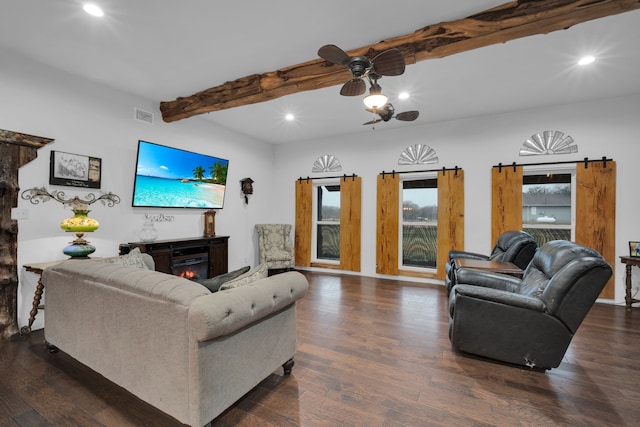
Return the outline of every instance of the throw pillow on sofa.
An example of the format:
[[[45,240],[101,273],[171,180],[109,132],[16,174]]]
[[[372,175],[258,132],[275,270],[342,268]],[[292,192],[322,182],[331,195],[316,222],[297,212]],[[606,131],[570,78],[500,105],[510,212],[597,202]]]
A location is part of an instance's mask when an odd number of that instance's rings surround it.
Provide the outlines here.
[[[114,264],[119,264],[125,266],[132,266],[141,268],[148,269],[148,267],[143,259],[139,248],[135,248],[127,254],[115,257],[97,259],[97,261],[105,263]]]
[[[225,283],[220,288],[220,290],[230,289],[245,285],[267,277],[268,275],[268,268],[266,262],[255,267],[244,274],[235,279]]]
[[[196,280],[196,282],[208,288],[212,293],[218,291],[221,285],[234,279],[249,271],[251,266],[246,266],[239,269],[213,277],[208,279]]]

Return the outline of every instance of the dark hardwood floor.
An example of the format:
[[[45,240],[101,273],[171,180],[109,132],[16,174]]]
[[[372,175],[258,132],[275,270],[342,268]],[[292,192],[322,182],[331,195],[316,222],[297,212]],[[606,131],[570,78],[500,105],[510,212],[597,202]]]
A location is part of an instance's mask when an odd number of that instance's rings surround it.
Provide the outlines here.
[[[298,305],[298,349],[292,374],[286,378],[279,369],[212,423],[216,426],[503,426],[633,426],[640,425],[640,307],[627,312],[624,307],[596,303],[578,331],[560,367],[543,373],[470,357],[452,351],[448,337],[447,299],[443,287],[355,276],[306,272],[311,284],[309,293]],[[63,353],[49,354],[43,343],[43,330],[0,343],[0,426],[176,426],[180,424],[75,361]]]

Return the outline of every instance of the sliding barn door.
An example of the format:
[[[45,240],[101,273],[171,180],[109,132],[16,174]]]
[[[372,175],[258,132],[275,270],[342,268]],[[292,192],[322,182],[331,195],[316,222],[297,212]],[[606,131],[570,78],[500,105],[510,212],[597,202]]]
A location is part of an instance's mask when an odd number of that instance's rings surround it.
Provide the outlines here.
[[[340,188],[340,269],[359,272],[360,271],[361,249],[361,191],[362,181],[361,177],[345,177],[341,179]]]
[[[313,185],[311,179],[303,180],[296,180],[296,208],[295,231],[295,265],[308,267],[311,263],[311,253],[312,235],[313,219],[312,215],[313,203]]]
[[[502,166],[502,167],[492,167],[492,211],[491,246],[495,243],[500,235],[506,231],[511,230],[522,230],[522,198],[523,170],[522,166]]]
[[[445,265],[448,260],[448,251],[452,249],[464,250],[464,175],[462,170],[449,170],[438,174],[438,221],[437,278],[441,280],[445,279]]]
[[[380,274],[397,275],[399,271],[398,246],[399,212],[399,175],[395,174],[379,174],[377,180],[377,210],[376,257],[376,273]]]
[[[613,269],[615,265],[615,224],[616,182],[616,164],[612,161],[604,162],[589,162],[584,165],[577,163],[576,168],[576,211],[575,238],[576,242],[597,250],[610,263]],[[615,298],[615,275],[614,273],[599,297],[611,299]]]

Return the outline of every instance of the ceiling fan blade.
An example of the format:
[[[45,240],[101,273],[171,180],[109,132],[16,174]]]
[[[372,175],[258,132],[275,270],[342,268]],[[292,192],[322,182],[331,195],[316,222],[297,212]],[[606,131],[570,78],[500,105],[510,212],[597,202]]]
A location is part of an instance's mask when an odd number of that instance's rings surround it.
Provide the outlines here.
[[[385,51],[379,54],[372,59],[373,66],[375,73],[384,76],[395,76],[403,74],[405,70],[405,63],[403,53],[398,49],[394,48]]]
[[[368,122],[362,124],[364,125],[369,125],[378,123],[382,121],[381,119],[375,119]]]
[[[362,95],[366,90],[366,86],[365,82],[361,79],[352,79],[343,85],[339,93],[344,96],[355,96]]]
[[[416,119],[419,115],[419,111],[407,111],[405,112],[398,113],[395,117],[399,120],[404,121],[412,121]]]
[[[318,50],[318,55],[325,60],[334,64],[341,65],[346,65],[350,62],[350,58],[347,53],[340,48],[332,44],[327,45],[323,46]]]

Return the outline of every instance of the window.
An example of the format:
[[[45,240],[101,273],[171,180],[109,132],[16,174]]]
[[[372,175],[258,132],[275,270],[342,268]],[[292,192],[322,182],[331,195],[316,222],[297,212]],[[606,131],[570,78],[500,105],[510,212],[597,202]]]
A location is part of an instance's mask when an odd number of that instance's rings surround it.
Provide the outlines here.
[[[400,237],[401,257],[401,267],[432,268],[436,267],[438,241],[437,236],[438,198],[437,178],[407,179],[401,181],[402,187],[400,224],[401,230]]]
[[[539,246],[551,240],[573,240],[574,219],[574,198],[572,188],[572,173],[547,173],[523,174],[522,207],[522,222],[524,230],[532,235]]]
[[[316,200],[314,236],[315,242],[315,259],[325,261],[340,261],[340,184],[332,185],[320,184],[315,186]]]

